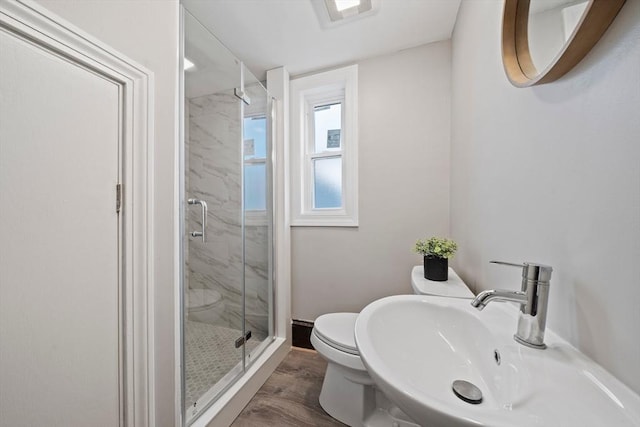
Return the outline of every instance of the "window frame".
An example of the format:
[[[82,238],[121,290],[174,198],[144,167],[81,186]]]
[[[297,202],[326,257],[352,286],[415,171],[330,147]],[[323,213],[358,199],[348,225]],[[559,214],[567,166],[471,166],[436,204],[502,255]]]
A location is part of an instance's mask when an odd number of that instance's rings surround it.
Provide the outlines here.
[[[291,136],[292,168],[292,206],[291,226],[333,226],[358,227],[358,161],[357,65],[337,69],[299,78],[291,81],[291,120],[292,132]],[[314,176],[314,159],[342,157],[342,206],[338,208],[314,208],[315,187]],[[317,106],[341,103],[341,150],[315,151],[315,119],[314,110]]]

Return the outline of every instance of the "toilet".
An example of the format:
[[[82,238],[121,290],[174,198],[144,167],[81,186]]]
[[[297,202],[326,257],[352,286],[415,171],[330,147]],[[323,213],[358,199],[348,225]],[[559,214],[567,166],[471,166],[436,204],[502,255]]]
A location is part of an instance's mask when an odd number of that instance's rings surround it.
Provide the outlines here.
[[[319,400],[323,409],[334,418],[350,426],[383,427],[419,427],[381,392],[375,386],[360,357],[355,343],[354,334],[355,323],[358,313],[329,313],[316,318],[311,335],[311,343],[316,350],[328,363]],[[412,268],[411,283],[415,294],[471,299],[475,296],[453,269],[449,268],[449,279],[445,282],[436,282],[425,279],[422,265]]]
[[[186,294],[187,300],[187,306],[188,320],[211,324],[215,324],[220,318],[224,312],[225,306],[222,296],[219,292],[211,289],[197,288],[189,288]]]

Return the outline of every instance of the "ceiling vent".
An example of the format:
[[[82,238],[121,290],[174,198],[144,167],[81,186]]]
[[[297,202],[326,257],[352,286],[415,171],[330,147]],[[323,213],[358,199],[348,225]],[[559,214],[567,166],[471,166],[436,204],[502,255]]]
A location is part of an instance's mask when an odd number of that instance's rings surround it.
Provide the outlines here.
[[[365,13],[373,10],[372,4],[372,0],[324,0],[327,11],[328,11],[330,20],[334,22],[356,17]]]

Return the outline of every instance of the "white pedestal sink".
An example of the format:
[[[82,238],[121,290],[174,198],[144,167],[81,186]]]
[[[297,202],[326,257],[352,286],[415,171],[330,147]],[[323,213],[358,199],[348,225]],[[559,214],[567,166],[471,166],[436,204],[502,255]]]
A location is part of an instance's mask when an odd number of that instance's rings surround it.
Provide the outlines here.
[[[546,336],[547,350],[540,350],[526,347],[515,342],[512,338],[517,323],[517,309],[507,304],[492,304],[481,312],[471,307],[468,300],[426,296],[404,295],[384,298],[367,306],[358,317],[355,328],[355,339],[361,357],[375,383],[388,397],[419,424],[427,426],[598,426],[640,426],[640,397],[601,367],[549,330]],[[451,389],[454,380],[466,380],[478,387],[482,393],[482,403],[472,404],[462,400]]]

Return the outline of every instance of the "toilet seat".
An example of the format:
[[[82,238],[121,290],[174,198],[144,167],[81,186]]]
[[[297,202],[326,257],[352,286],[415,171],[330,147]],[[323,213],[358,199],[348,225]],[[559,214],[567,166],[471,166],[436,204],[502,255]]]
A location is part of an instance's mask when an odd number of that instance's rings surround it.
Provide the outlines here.
[[[331,313],[320,316],[316,321],[310,337],[313,347],[324,357],[328,360],[344,367],[360,373],[355,375],[359,376],[363,375],[367,378],[369,378],[367,371],[360,357],[355,344],[354,332],[355,328],[355,320],[359,314],[355,313]]]
[[[349,354],[359,356],[354,337],[355,322],[358,315],[357,313],[330,313],[318,317],[314,323],[314,331],[319,339],[331,347]]]

